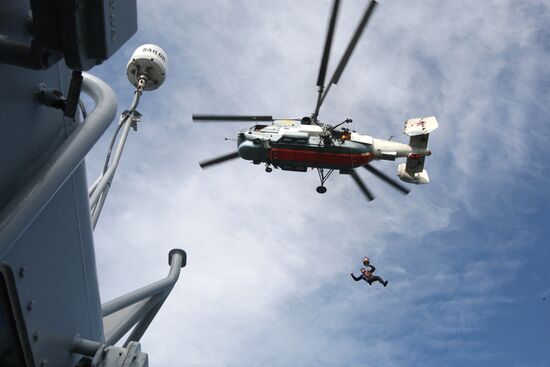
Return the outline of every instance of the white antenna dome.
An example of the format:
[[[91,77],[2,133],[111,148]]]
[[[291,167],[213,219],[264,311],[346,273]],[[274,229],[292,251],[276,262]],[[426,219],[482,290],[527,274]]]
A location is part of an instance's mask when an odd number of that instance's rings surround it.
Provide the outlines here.
[[[131,84],[138,88],[138,83],[140,79],[145,79],[146,83],[142,90],[149,91],[154,90],[161,86],[165,80],[167,67],[167,56],[163,49],[158,46],[151,44],[145,44],[136,48],[129,61],[127,67],[127,75]]]

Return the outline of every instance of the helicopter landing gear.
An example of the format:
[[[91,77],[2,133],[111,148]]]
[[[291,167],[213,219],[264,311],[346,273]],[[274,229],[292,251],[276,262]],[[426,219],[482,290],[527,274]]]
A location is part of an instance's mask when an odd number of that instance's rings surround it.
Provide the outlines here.
[[[266,164],[265,171],[265,172],[269,173],[273,171],[273,169],[268,165],[270,164]]]
[[[334,170],[333,169],[329,169],[325,174],[325,170],[322,168],[317,168],[319,176],[320,182],[321,180],[321,185],[316,188],[316,191],[321,194],[322,194],[326,193],[327,189],[324,185],[324,184],[328,179]]]

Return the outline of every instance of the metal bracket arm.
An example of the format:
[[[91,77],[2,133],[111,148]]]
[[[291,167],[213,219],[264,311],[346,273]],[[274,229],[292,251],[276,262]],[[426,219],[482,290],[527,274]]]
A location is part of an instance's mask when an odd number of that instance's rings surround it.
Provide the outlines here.
[[[167,277],[151,284],[134,291],[103,304],[102,307],[105,335],[105,343],[108,345],[113,345],[119,340],[133,327],[135,327],[126,341],[123,346],[126,347],[131,342],[136,342],[140,340],[173,288],[179,276],[180,271],[186,264],[186,253],[180,249],[172,249],[169,254],[170,271]]]
[[[145,299],[161,292],[171,290],[178,278],[181,270],[186,264],[186,252],[180,249],[172,249],[169,254],[170,260],[170,270],[168,276],[165,278],[138,289],[125,295],[118,297],[102,304],[102,313],[104,317]]]

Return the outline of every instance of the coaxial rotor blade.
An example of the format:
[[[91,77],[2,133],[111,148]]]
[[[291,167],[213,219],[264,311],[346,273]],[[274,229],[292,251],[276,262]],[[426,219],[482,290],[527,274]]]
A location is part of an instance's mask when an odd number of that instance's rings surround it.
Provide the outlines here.
[[[316,118],[319,112],[320,108],[324,101],[329,91],[332,84],[337,84],[342,74],[344,69],[352,54],[356,45],[366,26],[375,8],[378,4],[376,0],[371,0],[371,1],[360,22],[352,38],[329,83],[323,93],[319,96],[315,111],[313,115]]]
[[[331,80],[331,83],[337,84],[342,74],[344,69],[352,54],[356,45],[366,26],[375,8],[378,4],[376,0],[371,0],[371,1],[360,22],[345,52],[336,70],[334,75]]]
[[[222,156],[205,161],[200,162],[199,164],[202,169],[206,168],[210,166],[225,162],[226,161],[234,159],[239,158],[239,156],[238,152],[234,152]]]
[[[253,122],[260,121],[273,122],[274,120],[272,116],[262,115],[213,115],[201,114],[197,114],[192,116],[193,121],[224,121],[228,122],[253,121]]]
[[[375,199],[375,198],[372,194],[368,189],[364,183],[357,174],[355,170],[352,170],[350,174],[351,176],[364,194],[365,194],[368,200],[371,201]]]
[[[323,54],[318,77],[317,86],[321,88],[324,88],[325,79],[332,42],[339,6],[340,0],[334,0],[333,5],[332,12],[327,33]]]
[[[381,179],[406,195],[410,192],[410,190],[397,182],[397,181],[389,177],[385,174],[372,166],[368,164],[367,164],[363,166],[363,167]]]
[[[326,39],[323,53],[318,77],[317,86],[319,87],[317,100],[314,112],[312,117],[312,121],[318,125],[317,119],[319,111],[324,99],[323,94],[325,90],[325,82],[326,72],[328,64],[334,31],[336,23],[340,1],[338,0],[333,0],[333,7]],[[330,83],[329,86],[330,89]]]

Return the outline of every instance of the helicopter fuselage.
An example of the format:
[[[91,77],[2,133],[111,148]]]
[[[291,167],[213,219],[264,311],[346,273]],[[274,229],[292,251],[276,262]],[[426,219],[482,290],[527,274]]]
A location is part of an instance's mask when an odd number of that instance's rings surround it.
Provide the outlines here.
[[[378,170],[369,163],[373,160],[395,160],[399,158],[406,158],[406,162],[398,164],[397,175],[404,182],[415,184],[429,184],[429,177],[424,167],[425,157],[432,154],[427,148],[429,134],[439,126],[435,117],[415,118],[405,121],[403,133],[409,136],[409,144],[378,139],[339,127],[345,123],[352,123],[349,118],[333,126],[321,123],[318,118],[321,107],[332,85],[337,84],[347,63],[377,4],[377,0],[371,0],[328,84],[325,83],[330,51],[340,2],[334,0],[317,80],[318,94],[314,112],[300,119],[275,119],[270,115],[193,114],[193,121],[259,122],[272,123],[268,125],[257,125],[239,132],[237,140],[238,150],[206,161],[198,162],[202,169],[241,157],[256,164],[265,163],[265,172],[272,172],[272,167],[285,170],[306,172],[309,168],[317,169],[320,181],[316,191],[322,194],[327,190],[324,184],[330,175],[336,170],[348,175],[353,179],[369,200],[375,199],[355,170],[360,166],[406,195],[409,191],[384,173]]]
[[[239,156],[256,164],[265,163],[284,170],[305,172],[309,168],[318,168],[339,170],[346,172],[367,164],[375,159],[383,159],[394,160],[398,157],[408,157],[414,150],[408,145],[391,141],[377,139],[345,129],[338,130],[327,129],[317,125],[303,125],[299,121],[283,120],[270,125],[256,125],[240,132],[237,139]]]

